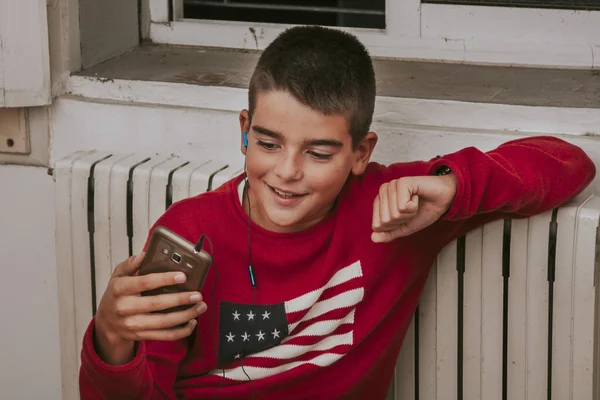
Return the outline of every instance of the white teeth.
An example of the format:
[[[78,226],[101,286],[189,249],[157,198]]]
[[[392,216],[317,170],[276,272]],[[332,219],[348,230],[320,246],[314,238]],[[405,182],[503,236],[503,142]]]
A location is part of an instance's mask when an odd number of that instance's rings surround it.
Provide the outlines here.
[[[294,197],[295,195],[290,193],[282,192],[276,189],[273,189],[276,193],[284,197],[289,198]]]

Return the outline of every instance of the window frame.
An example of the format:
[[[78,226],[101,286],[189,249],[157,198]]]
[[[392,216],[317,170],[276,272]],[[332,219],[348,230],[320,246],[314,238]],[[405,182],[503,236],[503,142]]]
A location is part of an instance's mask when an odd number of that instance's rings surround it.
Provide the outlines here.
[[[427,3],[421,4],[419,0],[386,0],[386,29],[338,28],[357,35],[374,56],[435,61],[465,62],[533,66],[600,68],[600,11],[593,11],[437,4]],[[280,33],[291,25],[285,24],[185,19],[182,14],[184,0],[149,0],[150,38],[154,43],[262,50]],[[169,1],[173,4],[173,21],[169,20]]]

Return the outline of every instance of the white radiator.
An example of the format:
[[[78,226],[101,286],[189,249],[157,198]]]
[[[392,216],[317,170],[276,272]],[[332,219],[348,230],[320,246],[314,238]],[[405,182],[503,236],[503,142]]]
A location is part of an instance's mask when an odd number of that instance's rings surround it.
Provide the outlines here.
[[[596,266],[597,232],[600,216],[600,197],[591,197],[529,219],[494,222],[472,232],[448,245],[439,255],[402,348],[388,398],[392,400],[503,400],[536,400],[540,399],[571,400],[599,399],[597,385],[600,362],[597,321],[598,301]],[[150,227],[171,203],[215,188],[242,171],[242,164],[231,166],[216,161],[190,162],[173,156],[119,155],[91,151],[76,153],[56,163],[54,173],[56,184],[56,232],[63,387],[63,399],[78,399],[78,374],[82,337],[106,286],[115,265],[142,248]]]

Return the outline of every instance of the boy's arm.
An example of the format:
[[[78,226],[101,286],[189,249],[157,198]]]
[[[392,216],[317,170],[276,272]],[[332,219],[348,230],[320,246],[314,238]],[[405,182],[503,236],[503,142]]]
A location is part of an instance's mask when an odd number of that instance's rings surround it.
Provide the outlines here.
[[[525,217],[545,212],[561,205],[583,191],[595,176],[596,168],[592,161],[582,149],[558,138],[545,136],[519,139],[504,143],[495,149],[485,153],[471,147],[435,160],[427,171],[428,175],[434,174],[441,166],[448,166],[457,178],[457,189],[455,197],[449,210],[441,219],[455,221],[472,217],[478,214],[499,213],[519,217]]]
[[[595,166],[582,149],[558,138],[538,136],[508,141],[490,152],[484,152],[472,147],[426,162],[400,163],[379,170],[381,182],[377,184],[379,192],[373,204],[373,240],[377,242],[388,242],[396,238],[413,234],[433,224],[434,233],[428,232],[426,236],[433,234],[445,243],[478,226],[496,219],[525,217],[545,212],[561,205],[583,191],[595,175]],[[452,171],[451,175],[436,176],[436,171],[448,166]]]
[[[136,342],[135,354],[132,360],[122,365],[111,365],[107,363],[98,355],[95,324],[97,318],[93,318],[84,336],[79,377],[79,383],[81,398],[90,400],[103,399],[117,400],[134,399],[152,400],[157,399],[175,399],[174,386],[177,376],[179,365],[188,352],[189,337],[176,340],[142,340]],[[190,236],[186,224],[190,219],[186,212],[188,208],[180,206],[186,202],[182,201],[171,206],[155,223],[149,231],[143,251],[147,249],[153,230],[158,226],[164,226],[188,240],[194,240]],[[198,329],[193,329],[191,336],[196,335]]]
[[[135,356],[133,360],[126,364],[117,366],[110,365],[101,360],[96,351],[94,344],[94,320],[92,320],[84,337],[79,379],[80,397],[84,399],[94,400],[107,399],[113,400],[128,399],[176,399],[173,389],[179,364],[185,356],[187,349],[187,343],[185,339],[169,342],[165,341],[160,343],[160,353],[152,353],[148,347],[156,347],[157,343],[144,341],[138,342]]]

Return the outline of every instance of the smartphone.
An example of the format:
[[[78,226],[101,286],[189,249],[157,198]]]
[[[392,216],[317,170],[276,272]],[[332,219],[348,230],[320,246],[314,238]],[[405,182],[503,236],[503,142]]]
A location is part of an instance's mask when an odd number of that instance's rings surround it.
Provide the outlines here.
[[[211,255],[203,250],[196,252],[193,244],[170,230],[162,226],[158,226],[153,231],[138,274],[145,275],[152,273],[175,272],[183,272],[188,277],[184,283],[166,286],[143,292],[141,296],[146,296],[189,291],[200,291],[203,285],[212,261]],[[193,305],[183,305],[158,311],[164,313],[182,310],[190,307]]]

